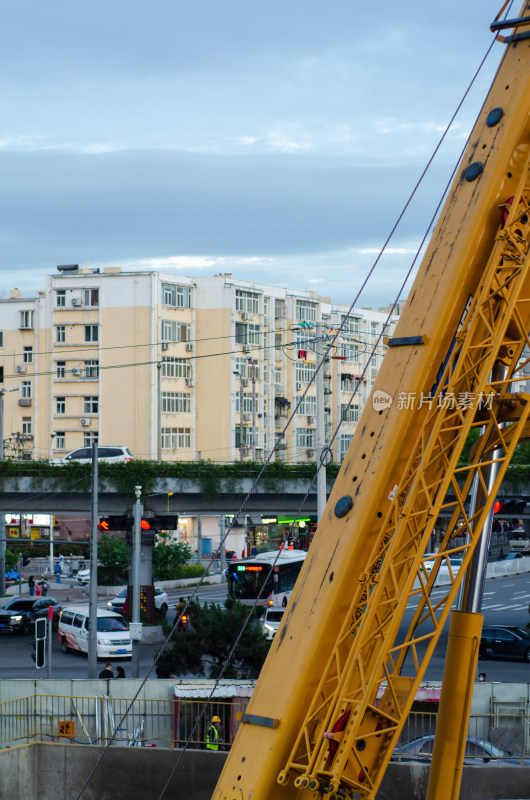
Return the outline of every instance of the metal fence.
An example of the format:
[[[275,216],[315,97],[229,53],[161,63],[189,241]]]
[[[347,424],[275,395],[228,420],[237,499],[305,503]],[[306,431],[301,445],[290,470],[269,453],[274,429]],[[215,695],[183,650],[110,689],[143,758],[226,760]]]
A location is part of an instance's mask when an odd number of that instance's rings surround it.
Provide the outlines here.
[[[0,702],[0,747],[12,746],[43,741],[52,742],[103,745],[157,747],[183,747],[186,743],[193,748],[204,748],[206,744],[206,732],[213,716],[219,716],[222,721],[222,749],[228,749],[234,737],[238,724],[237,711],[243,710],[249,698],[210,702],[205,705],[205,701],[172,699],[162,700],[137,699],[131,700],[106,696],[86,697],[37,695]]]
[[[13,746],[43,741],[47,742],[103,745],[157,747],[171,748],[188,746],[194,749],[204,749],[206,745],[206,734],[214,715],[221,719],[221,749],[229,749],[237,731],[241,714],[245,709],[249,698],[236,698],[220,700],[182,699],[176,698],[161,700],[112,698],[108,696],[84,697],[37,695],[0,702],[0,747]],[[512,713],[511,704],[491,699],[492,713],[471,715],[468,728],[468,740],[483,740],[503,752],[497,758],[528,764],[530,751],[530,716],[527,702],[522,699],[518,713]],[[435,733],[437,713],[411,712],[404,727],[395,755],[395,760],[406,759],[405,743],[427,737],[421,748],[427,756],[432,749],[432,737]],[[468,743],[466,760],[475,757],[480,764],[484,757]]]

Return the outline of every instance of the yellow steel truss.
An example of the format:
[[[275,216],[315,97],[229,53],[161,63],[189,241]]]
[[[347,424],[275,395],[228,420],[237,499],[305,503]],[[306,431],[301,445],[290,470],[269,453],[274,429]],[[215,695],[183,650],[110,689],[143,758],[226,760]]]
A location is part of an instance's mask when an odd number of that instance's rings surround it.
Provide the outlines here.
[[[517,443],[527,435],[530,395],[510,391],[517,381],[530,326],[530,166],[527,162],[505,227],[500,228],[479,290],[472,299],[439,383],[423,401],[431,405],[389,509],[381,523],[375,544],[288,761],[279,774],[278,782],[283,785],[293,780],[295,786],[318,794],[374,796],[445,622]],[[452,515],[439,551],[434,557],[426,552],[436,520],[442,511]],[[434,601],[429,598],[441,564],[446,563],[451,579],[441,599]],[[470,465],[458,465],[462,450],[472,428],[482,428]],[[478,481],[484,499],[476,509],[468,510],[467,499],[474,481]],[[413,607],[413,619],[406,633],[399,632],[406,607]],[[485,472],[494,463],[498,468],[493,487],[487,488]],[[491,380],[497,364],[506,364],[506,378]],[[450,556],[458,552],[463,559],[460,571],[451,566]],[[466,536],[464,545],[452,544],[456,533]]]

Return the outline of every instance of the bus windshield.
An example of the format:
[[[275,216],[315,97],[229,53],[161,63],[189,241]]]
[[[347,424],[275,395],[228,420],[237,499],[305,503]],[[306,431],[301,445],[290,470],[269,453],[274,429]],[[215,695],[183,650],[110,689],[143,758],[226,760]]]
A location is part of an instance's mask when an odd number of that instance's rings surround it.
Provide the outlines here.
[[[293,589],[307,553],[298,551],[288,551],[278,556],[277,552],[267,553],[229,565],[227,572],[229,595],[235,599],[248,603],[259,598],[259,603],[265,604],[273,598],[288,599]]]

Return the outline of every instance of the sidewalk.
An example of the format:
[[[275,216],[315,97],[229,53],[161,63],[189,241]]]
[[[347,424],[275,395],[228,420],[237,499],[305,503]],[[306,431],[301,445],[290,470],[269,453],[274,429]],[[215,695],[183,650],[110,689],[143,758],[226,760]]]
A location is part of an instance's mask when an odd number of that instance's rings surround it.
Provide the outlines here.
[[[76,581],[75,577],[71,578],[67,577],[61,579],[61,583],[56,583],[55,578],[46,578],[48,585],[48,589],[47,596],[55,597],[61,605],[87,600],[89,600],[89,584],[81,584]],[[19,585],[14,585],[6,589],[6,596],[14,597],[19,595]],[[29,592],[27,583],[22,583],[20,594],[23,598],[29,596]],[[98,593],[98,599],[105,599],[106,595]]]

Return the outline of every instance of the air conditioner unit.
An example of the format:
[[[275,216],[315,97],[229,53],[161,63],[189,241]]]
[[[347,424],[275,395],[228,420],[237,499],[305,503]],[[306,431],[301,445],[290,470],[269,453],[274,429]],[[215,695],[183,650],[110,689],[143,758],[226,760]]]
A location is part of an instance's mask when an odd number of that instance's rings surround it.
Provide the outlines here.
[[[162,351],[167,351],[169,347],[169,343],[167,342],[163,342],[161,346],[162,347]]]
[[[241,382],[241,386],[244,388],[248,386],[248,380],[246,379],[242,379]]]
[[[16,365],[16,372],[21,373],[25,373],[26,371],[26,365],[24,364],[19,364],[21,365]]]
[[[247,344],[244,344],[242,350],[243,348],[243,352],[251,352],[251,345]]]
[[[32,398],[21,398],[19,397],[18,401],[18,405],[23,407],[27,407],[31,406],[32,402]]]
[[[81,299],[76,297],[72,298],[72,306],[77,306],[75,307],[81,306]]]
[[[194,381],[193,378],[186,378],[185,380],[186,386],[191,387],[194,385]]]
[[[247,320],[247,322],[250,318],[250,314],[247,312],[242,312],[241,315],[242,320]]]
[[[185,349],[187,350],[185,351],[192,352],[194,348],[194,347],[193,343],[187,343]]]
[[[313,449],[307,449],[306,452],[306,456],[309,458],[311,458],[315,456],[315,450]]]
[[[248,456],[250,452],[250,448],[245,446],[244,445],[241,449],[241,452],[243,456]]]
[[[79,368],[74,367],[71,370],[72,375],[81,375],[82,370]]]
[[[249,422],[251,419],[251,414],[249,413],[244,413],[243,416],[243,421]]]
[[[90,426],[91,420],[91,419],[86,417],[82,417],[81,419],[80,417],[80,422],[81,426],[85,427]]]
[[[311,415],[308,415],[307,417],[307,421],[310,425],[314,424],[315,420],[315,417]]]
[[[296,385],[296,391],[302,391],[303,385],[301,382],[297,382]]]

